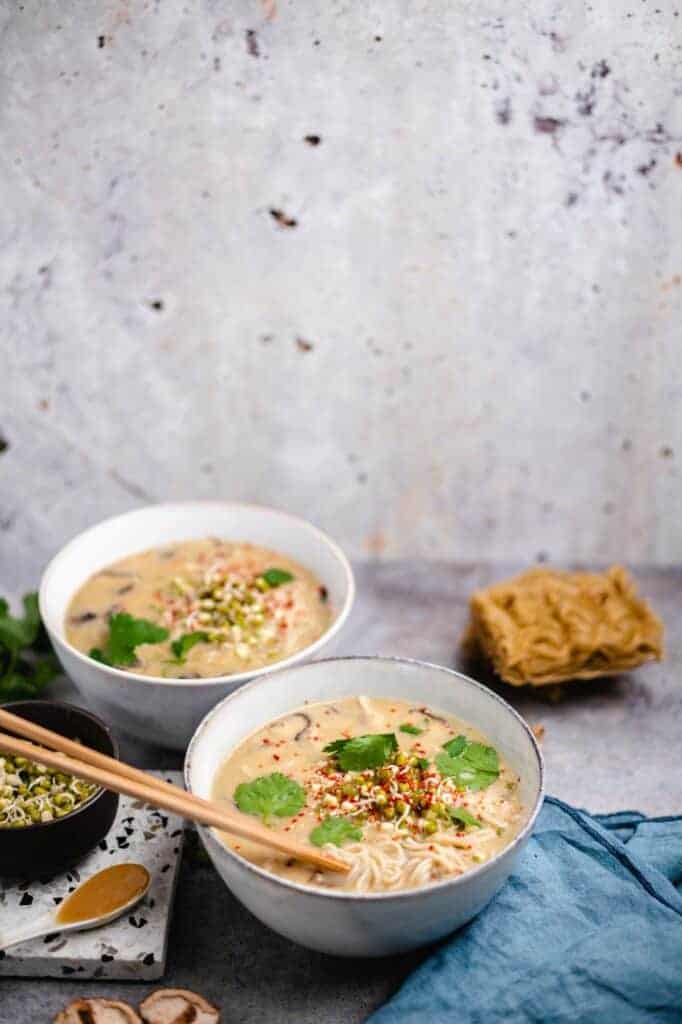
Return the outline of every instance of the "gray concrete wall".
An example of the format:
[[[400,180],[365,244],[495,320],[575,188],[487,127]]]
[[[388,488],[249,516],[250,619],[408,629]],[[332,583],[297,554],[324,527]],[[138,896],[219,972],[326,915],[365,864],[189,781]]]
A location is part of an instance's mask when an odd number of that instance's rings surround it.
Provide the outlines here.
[[[58,544],[89,523],[150,499],[225,496],[274,503],[315,519],[357,555],[390,556],[675,562],[682,556],[680,311],[682,306],[682,2],[521,0],[334,2],[330,0],[83,3],[5,0],[0,9],[0,301],[2,325],[0,516],[3,569],[29,583]]]

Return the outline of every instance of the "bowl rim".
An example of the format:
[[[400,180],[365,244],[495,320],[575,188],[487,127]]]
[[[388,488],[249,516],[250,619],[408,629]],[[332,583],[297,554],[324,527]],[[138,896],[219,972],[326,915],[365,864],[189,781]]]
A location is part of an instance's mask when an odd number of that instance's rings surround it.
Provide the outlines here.
[[[42,619],[51,638],[66,649],[76,659],[107,674],[135,682],[159,684],[175,687],[183,685],[196,686],[223,686],[227,683],[235,685],[269,675],[282,668],[289,667],[310,656],[334,638],[347,621],[355,601],[356,589],[354,574],[349,560],[339,545],[324,531],[306,519],[272,506],[243,502],[208,499],[196,501],[161,502],[144,505],[120,514],[106,518],[80,532],[59,549],[47,565],[42,575],[39,588],[39,606]],[[255,509],[272,513],[303,526],[318,537],[331,551],[343,570],[346,588],[343,604],[337,615],[322,635],[306,647],[284,659],[256,669],[225,675],[187,679],[142,674],[103,664],[76,649],[65,637],[63,622],[58,633],[48,625],[43,611],[45,601],[44,594],[53,577],[59,570],[60,561],[87,536],[103,527],[152,509],[161,511],[176,507],[211,506],[226,508]]]
[[[91,720],[100,728],[111,744],[111,756],[118,760],[119,756],[119,745],[115,736],[109,727],[100,717],[89,710],[69,702],[49,699],[35,699],[27,698],[23,700],[16,700],[2,704],[2,710],[8,710],[13,714],[12,709],[20,705],[25,706],[26,704],[47,705],[71,712],[75,711],[80,715]],[[71,823],[80,814],[112,792],[99,785],[97,790],[83,803],[63,817],[23,826],[18,830],[8,829],[0,826],[0,842],[4,833],[22,835],[38,832],[42,829],[47,829],[65,822]]]
[[[506,712],[518,721],[530,742],[538,765],[539,786],[531,812],[522,830],[490,860],[457,876],[397,891],[381,892],[355,892],[328,890],[288,880],[265,870],[242,857],[217,839],[212,828],[199,825],[197,827],[203,839],[207,839],[242,867],[270,883],[321,899],[360,900],[364,903],[406,899],[422,893],[430,894],[449,887],[468,883],[474,878],[484,875],[524,842],[532,831],[542,806],[545,794],[545,774],[544,759],[538,743],[528,723],[507,701],[494,691],[461,672],[432,662],[396,656],[372,655],[350,655],[316,660],[297,667],[301,672],[322,664],[330,664],[351,661],[379,661],[413,665],[419,668],[439,671],[450,677],[455,677],[480,690],[500,704]],[[212,718],[218,714],[225,705],[259,685],[258,679],[229,694],[211,709],[198,725],[187,747],[183,768],[183,778],[188,792],[193,792],[190,777],[193,753],[201,734]]]

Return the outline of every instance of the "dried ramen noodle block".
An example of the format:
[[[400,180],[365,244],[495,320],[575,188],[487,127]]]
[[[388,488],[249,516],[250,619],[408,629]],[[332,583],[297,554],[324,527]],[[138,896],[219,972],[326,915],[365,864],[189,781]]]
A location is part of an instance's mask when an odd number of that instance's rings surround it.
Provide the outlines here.
[[[632,580],[622,566],[614,566],[603,573],[574,573],[538,568],[474,593],[471,599],[471,636],[488,656],[502,679],[513,685],[529,684],[538,686],[574,679],[586,679],[622,672],[651,660],[661,660],[663,653],[663,624],[644,600],[638,597]]]

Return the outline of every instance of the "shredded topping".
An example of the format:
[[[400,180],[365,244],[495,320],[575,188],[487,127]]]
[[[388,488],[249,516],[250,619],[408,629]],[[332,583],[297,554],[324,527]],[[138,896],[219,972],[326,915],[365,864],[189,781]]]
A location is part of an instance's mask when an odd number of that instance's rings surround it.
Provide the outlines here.
[[[0,827],[20,827],[53,820],[65,816],[94,795],[98,787],[94,784],[30,761],[22,756],[0,756]]]
[[[290,625],[295,605],[294,595],[287,585],[294,578],[280,569],[255,573],[248,568],[238,569],[221,557],[206,567],[194,564],[190,576],[175,576],[165,591],[158,593],[163,619],[175,637],[200,631],[207,635],[208,641],[232,648],[238,658],[248,661],[255,649],[273,660],[279,656],[281,641]]]

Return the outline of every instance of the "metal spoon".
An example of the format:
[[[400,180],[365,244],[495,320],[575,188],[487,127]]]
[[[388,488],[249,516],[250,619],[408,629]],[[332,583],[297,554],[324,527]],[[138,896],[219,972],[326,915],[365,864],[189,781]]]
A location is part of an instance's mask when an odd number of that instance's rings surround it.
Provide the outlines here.
[[[84,887],[112,869],[106,868],[85,880],[67,897],[61,905],[13,929],[11,933],[7,932],[0,933],[0,951],[26,941],[52,933],[64,933],[93,929],[108,923],[123,915],[143,899],[147,892],[151,883],[151,876],[144,866],[137,864],[130,864],[125,866],[137,868],[144,873],[143,887],[135,892],[128,900],[97,916],[66,922],[59,915],[64,915],[70,901],[75,899]]]

